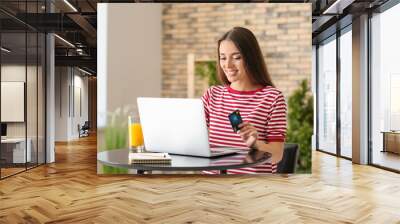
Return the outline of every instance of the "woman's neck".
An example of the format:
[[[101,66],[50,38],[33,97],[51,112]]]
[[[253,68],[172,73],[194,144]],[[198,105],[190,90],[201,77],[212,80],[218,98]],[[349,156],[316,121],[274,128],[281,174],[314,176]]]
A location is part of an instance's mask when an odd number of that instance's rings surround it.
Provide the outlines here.
[[[235,90],[240,91],[253,91],[262,88],[263,86],[259,84],[254,84],[246,82],[234,82],[230,84],[230,87]]]

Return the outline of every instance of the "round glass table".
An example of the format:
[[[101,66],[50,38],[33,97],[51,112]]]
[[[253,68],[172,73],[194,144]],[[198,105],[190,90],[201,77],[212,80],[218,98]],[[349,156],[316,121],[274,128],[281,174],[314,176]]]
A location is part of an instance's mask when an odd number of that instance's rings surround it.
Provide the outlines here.
[[[130,149],[117,149],[115,150],[105,151],[97,153],[97,158],[99,162],[105,165],[122,168],[135,169],[138,174],[144,174],[144,171],[196,171],[219,170],[221,174],[227,174],[227,170],[255,166],[267,162],[270,158],[270,154],[256,150],[244,150],[234,154],[212,158],[208,158],[189,156],[170,154],[171,158],[171,164],[132,164],[129,158]]]

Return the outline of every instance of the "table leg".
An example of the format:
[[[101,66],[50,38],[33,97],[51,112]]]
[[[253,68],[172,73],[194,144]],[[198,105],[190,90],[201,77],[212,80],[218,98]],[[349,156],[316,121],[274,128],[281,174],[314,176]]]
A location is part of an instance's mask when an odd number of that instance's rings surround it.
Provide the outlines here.
[[[220,170],[220,174],[222,174],[226,175],[227,174],[227,170]]]

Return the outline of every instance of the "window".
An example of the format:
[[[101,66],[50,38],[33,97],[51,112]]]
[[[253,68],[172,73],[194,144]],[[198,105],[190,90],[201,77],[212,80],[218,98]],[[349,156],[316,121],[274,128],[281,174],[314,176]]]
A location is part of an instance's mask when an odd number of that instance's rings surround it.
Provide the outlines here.
[[[372,71],[371,74],[371,113],[372,157],[372,163],[378,165],[393,169],[400,170],[400,155],[385,151],[384,145],[383,132],[400,131],[400,64],[398,59],[398,55],[400,51],[400,33],[396,28],[400,19],[400,3],[382,13],[374,15],[371,19],[371,48]]]
[[[336,36],[331,36],[326,42],[319,45],[318,52],[318,100],[318,149],[332,153],[336,153],[336,40]]]
[[[340,154],[345,157],[352,158],[352,37],[351,26],[344,29],[340,37],[340,136]]]
[[[0,58],[0,79],[1,83],[0,88],[2,95],[0,99],[0,110],[1,114],[12,115],[10,120],[5,116],[1,117],[2,128],[5,124],[6,129],[0,147],[0,179],[10,176],[45,163],[45,61],[46,57],[45,46],[46,43],[45,34],[33,28],[26,26],[22,23],[16,22],[14,17],[0,11],[0,20],[4,23],[0,32],[1,57]],[[19,2],[17,11],[21,16],[25,13],[36,13],[41,12],[41,5],[44,5],[45,1],[36,1],[32,2]],[[14,101],[10,100],[13,96],[20,101]],[[11,110],[11,105],[16,106],[17,110]],[[2,2],[0,5],[3,6],[10,3]]]

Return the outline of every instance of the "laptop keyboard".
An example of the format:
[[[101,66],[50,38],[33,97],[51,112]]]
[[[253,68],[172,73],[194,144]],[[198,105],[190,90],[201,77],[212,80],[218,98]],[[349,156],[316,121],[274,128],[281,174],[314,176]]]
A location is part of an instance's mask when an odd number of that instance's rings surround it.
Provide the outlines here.
[[[226,150],[219,148],[210,148],[211,152],[221,152],[226,151]]]
[[[219,147],[211,147],[210,150],[212,153],[227,152],[234,151],[238,151],[240,150],[236,148],[226,147],[221,147],[223,148]]]

